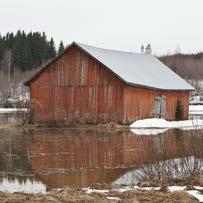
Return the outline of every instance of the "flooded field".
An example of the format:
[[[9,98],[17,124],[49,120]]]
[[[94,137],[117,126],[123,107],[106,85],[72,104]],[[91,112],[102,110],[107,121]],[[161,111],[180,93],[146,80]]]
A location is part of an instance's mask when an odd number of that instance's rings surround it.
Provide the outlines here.
[[[21,124],[25,122],[26,118],[26,112],[24,111],[20,111],[18,112],[8,112],[4,113],[0,112],[0,125],[13,124]]]
[[[140,172],[142,164],[146,164],[152,166],[156,163],[165,163],[165,160],[171,160],[166,164],[161,164],[155,165],[161,167],[169,167],[166,169],[173,169],[182,166],[184,171],[179,168],[180,173],[175,175],[187,177],[191,173],[197,173],[201,166],[202,131],[198,131],[198,136],[191,135],[189,131],[180,131],[172,130],[156,135],[136,135],[131,132],[120,131],[104,132],[93,130],[74,130],[40,129],[36,130],[22,129],[5,129],[0,129],[0,190],[4,191],[43,192],[51,188],[59,188],[67,186],[80,187],[86,187],[94,183],[102,183],[122,185],[136,185],[142,178]],[[146,173],[143,178],[147,177],[150,178],[155,177],[150,167],[149,170],[142,170]],[[155,172],[157,177],[164,171],[159,168]],[[166,176],[172,175],[170,170]]]
[[[0,191],[35,193],[39,192],[43,193],[52,188],[60,188],[68,186],[75,187],[86,187],[95,183],[106,183],[120,186],[125,185],[132,186],[143,180],[161,179],[186,178],[194,174],[199,174],[202,166],[203,148],[203,130],[184,131],[175,129],[163,131],[151,131],[153,135],[139,131],[80,129],[55,129],[41,128],[35,129],[13,128],[0,128]]]

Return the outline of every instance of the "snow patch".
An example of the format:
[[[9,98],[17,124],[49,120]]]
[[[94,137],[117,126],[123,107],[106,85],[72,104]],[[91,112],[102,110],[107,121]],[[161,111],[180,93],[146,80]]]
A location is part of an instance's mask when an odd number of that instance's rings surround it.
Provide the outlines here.
[[[92,189],[88,188],[86,189],[85,189],[87,194],[96,193],[107,193],[110,191],[108,190],[104,190]]]
[[[202,127],[203,129],[203,120],[197,119],[192,120],[176,121],[167,121],[164,119],[152,118],[150,119],[145,119],[136,121],[130,125],[130,128],[176,128],[185,129],[186,127],[187,131],[189,129],[194,129]]]
[[[107,197],[107,199],[112,200],[120,200],[120,198],[116,197]]]
[[[0,108],[0,113],[11,113],[18,112],[21,111],[19,112],[25,111],[26,113],[27,109],[25,108]]]
[[[199,202],[203,202],[203,194],[196,190],[191,190],[187,191],[187,193],[193,196],[197,199],[198,199]]]
[[[169,186],[168,189],[170,192],[181,191],[185,190],[186,186]]]

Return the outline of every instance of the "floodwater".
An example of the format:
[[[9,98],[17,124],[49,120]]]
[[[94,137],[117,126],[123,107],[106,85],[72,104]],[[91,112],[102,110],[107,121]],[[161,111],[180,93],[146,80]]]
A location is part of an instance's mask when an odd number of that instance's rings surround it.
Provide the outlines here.
[[[79,187],[87,187],[94,183],[103,183],[121,185],[135,185],[143,178],[151,178],[150,175],[159,177],[159,170],[168,170],[176,167],[181,172],[181,167],[185,164],[183,173],[178,174],[187,176],[186,165],[189,171],[197,171],[202,167],[203,147],[203,130],[191,131],[184,131],[175,129],[161,132],[152,133],[153,135],[136,132],[117,130],[74,129],[53,129],[41,128],[35,129],[13,128],[0,128],[0,191],[45,193],[49,188],[61,188],[66,186]],[[146,167],[150,172],[155,163],[159,168],[152,174],[147,172]],[[177,171],[173,172],[177,175]]]
[[[26,117],[26,112],[20,111],[18,112],[2,113],[0,111],[0,125],[13,124],[21,124],[25,121]]]

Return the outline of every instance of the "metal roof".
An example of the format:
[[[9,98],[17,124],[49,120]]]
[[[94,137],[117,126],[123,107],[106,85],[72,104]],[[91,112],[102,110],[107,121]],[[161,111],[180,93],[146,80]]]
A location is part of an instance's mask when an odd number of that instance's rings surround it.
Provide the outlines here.
[[[196,90],[183,79],[175,73],[154,56],[149,54],[141,54],[126,52],[112,50],[100,48],[95,47],[79,43],[74,42],[68,46],[64,52],[48,63],[39,71],[30,78],[23,84],[27,85],[43,71],[52,63],[58,59],[69,49],[74,45],[81,49],[111,70],[113,72],[123,81],[130,85],[143,86],[149,88],[165,90]]]
[[[149,87],[157,89],[170,90],[194,90],[194,88],[159,60],[151,54],[142,54],[118,51],[99,48],[79,43],[75,43],[80,47],[103,64],[110,69],[117,75],[127,83],[137,85]]]

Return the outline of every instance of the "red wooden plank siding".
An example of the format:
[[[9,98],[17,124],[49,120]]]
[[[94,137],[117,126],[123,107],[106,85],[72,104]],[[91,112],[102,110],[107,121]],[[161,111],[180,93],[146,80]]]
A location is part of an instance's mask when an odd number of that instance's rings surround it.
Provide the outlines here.
[[[50,64],[49,67],[42,72],[30,83],[31,99],[33,110],[33,116],[32,121],[35,123],[87,123],[92,124],[109,122],[126,123],[131,122],[137,119],[152,117],[154,109],[154,97],[163,95],[166,96],[166,119],[174,119],[177,99],[181,99],[184,105],[184,118],[188,119],[188,113],[189,91],[161,91],[132,86],[127,85],[122,81],[113,73],[107,68],[88,55],[80,49],[75,46],[73,46],[57,60]]]
[[[155,98],[158,96],[162,96],[163,94],[166,98],[166,113],[165,118],[170,120],[174,120],[176,111],[177,100],[181,100],[184,108],[184,119],[188,119],[189,103],[189,91],[162,91],[146,89],[138,87],[127,86],[125,87],[124,96],[124,115],[126,122],[131,122],[135,120],[140,119],[152,117],[154,116]]]
[[[34,106],[34,122],[45,122],[49,123],[60,122],[75,123],[73,122],[84,123],[102,123],[107,121],[118,122],[122,122],[123,114],[123,98],[124,84],[108,70],[85,54],[76,47],[72,47],[69,51],[36,78],[31,84],[31,99]]]

